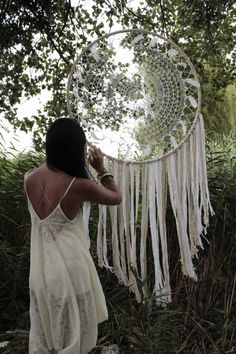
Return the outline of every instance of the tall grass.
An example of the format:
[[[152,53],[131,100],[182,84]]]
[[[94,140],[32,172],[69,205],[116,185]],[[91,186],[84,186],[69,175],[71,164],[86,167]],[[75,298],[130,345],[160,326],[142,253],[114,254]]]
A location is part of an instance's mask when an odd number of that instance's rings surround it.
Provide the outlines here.
[[[99,337],[98,346],[92,353],[99,353],[102,346],[117,343],[123,353],[152,354],[163,353],[231,353],[236,352],[235,330],[236,324],[235,312],[236,308],[235,294],[236,290],[236,147],[235,138],[231,136],[208,144],[207,150],[208,156],[208,170],[210,193],[215,215],[210,221],[207,238],[204,242],[204,250],[200,250],[199,259],[195,260],[199,281],[195,282],[183,276],[181,271],[178,247],[174,221],[171,210],[168,214],[168,237],[171,278],[171,286],[173,290],[173,301],[166,309],[155,306],[155,300],[151,294],[141,304],[137,304],[132,294],[124,287],[118,284],[114,275],[98,268],[100,277],[106,296],[109,312],[109,320],[99,326]],[[27,332],[29,328],[29,303],[28,286],[29,264],[29,235],[30,229],[29,218],[23,193],[23,174],[29,169],[41,163],[43,157],[39,155],[27,154],[14,158],[1,154],[0,163],[0,268],[5,271],[0,272],[0,341],[9,340],[10,344],[2,349],[2,353],[27,353]],[[92,253],[95,259],[97,209],[93,207],[90,232],[92,240]],[[151,269],[149,282],[153,282],[153,273]],[[17,329],[17,333],[5,333]]]

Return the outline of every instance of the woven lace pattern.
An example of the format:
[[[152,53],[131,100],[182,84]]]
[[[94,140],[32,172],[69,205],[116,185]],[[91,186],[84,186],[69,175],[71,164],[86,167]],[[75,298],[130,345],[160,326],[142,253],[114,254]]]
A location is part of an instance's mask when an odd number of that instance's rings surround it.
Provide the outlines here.
[[[72,327],[71,322],[70,303],[70,299],[67,299],[54,294],[49,294],[49,301],[51,312],[54,316],[52,319],[52,323],[54,328],[54,332],[56,340],[54,344],[56,352],[66,348],[75,341],[77,336],[76,329]],[[86,354],[91,347],[90,339],[91,333],[97,334],[97,324],[93,320],[93,313],[95,309],[94,301],[92,292],[91,290],[83,294],[76,296],[80,317],[80,354]],[[32,322],[29,345],[29,354],[50,354],[40,313],[37,297],[34,291],[30,290],[31,308],[31,314]],[[78,354],[78,350],[76,347],[75,349],[71,349],[70,354]],[[35,338],[39,338],[36,343]]]
[[[147,33],[141,30],[137,31],[128,30],[124,33],[111,33],[107,37],[97,41],[80,55],[75,63],[71,83],[71,91],[68,97],[70,106],[77,107],[77,116],[84,125],[89,140],[105,148],[109,139],[114,144],[118,140],[117,151],[111,153],[124,160],[145,160],[159,157],[175,148],[184,138],[190,129],[194,121],[200,105],[200,87],[196,73],[189,59],[176,44],[156,34]]]

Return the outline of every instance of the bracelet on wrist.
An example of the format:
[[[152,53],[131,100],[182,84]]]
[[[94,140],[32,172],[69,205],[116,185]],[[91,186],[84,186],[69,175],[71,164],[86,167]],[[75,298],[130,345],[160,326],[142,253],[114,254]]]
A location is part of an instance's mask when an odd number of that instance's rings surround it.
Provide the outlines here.
[[[109,176],[113,181],[114,176],[113,178],[113,175],[109,174],[111,173],[106,172],[104,173],[99,177],[101,183],[104,179],[104,178],[108,178]]]
[[[102,172],[97,173],[97,177],[99,178],[105,173],[107,173],[107,171],[104,167],[101,171]]]

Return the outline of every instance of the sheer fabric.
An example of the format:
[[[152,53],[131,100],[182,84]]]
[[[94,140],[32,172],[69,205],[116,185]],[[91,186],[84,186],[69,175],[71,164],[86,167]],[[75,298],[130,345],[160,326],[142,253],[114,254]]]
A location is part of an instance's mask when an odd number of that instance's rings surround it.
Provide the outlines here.
[[[48,354],[54,349],[57,354],[86,354],[96,346],[98,323],[102,322],[108,318],[107,309],[103,292],[92,258],[89,251],[89,246],[85,234],[82,211],[71,221],[63,212],[60,203],[45,220],[40,219],[28,196],[28,206],[31,217],[32,226],[31,233],[31,252],[29,286],[30,290],[30,318],[31,324],[29,342],[29,354]]]

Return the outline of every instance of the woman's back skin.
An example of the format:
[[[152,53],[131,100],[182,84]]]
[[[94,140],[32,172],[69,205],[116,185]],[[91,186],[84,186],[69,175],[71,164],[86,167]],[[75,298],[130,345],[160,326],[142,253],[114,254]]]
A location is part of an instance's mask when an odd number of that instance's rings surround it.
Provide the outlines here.
[[[41,220],[42,220],[49,216],[59,204],[66,217],[71,220],[76,217],[79,211],[82,207],[84,201],[89,201],[101,204],[114,205],[121,203],[121,194],[118,190],[114,181],[110,180],[105,181],[101,187],[91,180],[83,178],[76,178],[72,184],[64,199],[63,196],[72,181],[73,177],[59,170],[47,168],[46,163],[39,167],[25,174],[25,188],[31,203],[35,211]],[[96,148],[93,148],[90,152],[90,163],[98,171],[103,168],[103,159]]]

